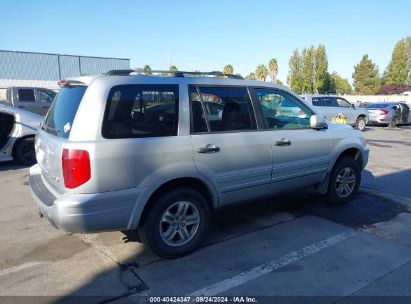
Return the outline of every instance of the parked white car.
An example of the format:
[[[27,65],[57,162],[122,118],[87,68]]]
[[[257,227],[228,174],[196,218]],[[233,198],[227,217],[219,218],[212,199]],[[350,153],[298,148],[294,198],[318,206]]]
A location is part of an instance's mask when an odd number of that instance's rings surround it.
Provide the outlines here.
[[[341,96],[327,95],[306,95],[302,97],[306,102],[314,107],[318,112],[323,114],[328,120],[333,122],[347,124],[363,132],[369,119],[369,115],[368,111],[362,108],[357,107],[349,102]]]
[[[25,165],[33,165],[36,161],[34,146],[34,140],[37,129],[41,124],[43,120],[42,116],[30,112],[5,105],[0,104],[0,162],[15,160],[20,164]]]

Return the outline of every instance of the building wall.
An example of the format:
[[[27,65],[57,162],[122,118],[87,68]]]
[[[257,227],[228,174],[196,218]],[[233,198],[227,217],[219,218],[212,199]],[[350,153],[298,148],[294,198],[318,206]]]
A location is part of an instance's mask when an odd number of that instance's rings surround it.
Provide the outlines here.
[[[122,58],[113,58],[52,54],[27,52],[9,51],[0,50],[0,99],[5,87],[12,86],[38,86],[53,89],[58,89],[57,81],[65,78],[82,75],[96,75],[101,74],[113,69],[130,69],[130,60]]]
[[[356,104],[363,103],[368,103],[391,101],[397,102],[400,101],[404,102],[404,100],[407,104],[411,104],[411,96],[399,95],[345,95],[343,97],[352,103]]]

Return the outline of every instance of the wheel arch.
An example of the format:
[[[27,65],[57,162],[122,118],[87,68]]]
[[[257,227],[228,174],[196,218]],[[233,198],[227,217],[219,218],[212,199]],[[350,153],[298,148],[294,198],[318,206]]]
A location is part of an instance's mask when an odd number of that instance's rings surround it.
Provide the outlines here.
[[[35,134],[29,134],[25,135],[16,139],[13,143],[12,151],[11,155],[12,154],[13,159],[15,159],[16,148],[21,141],[29,138],[33,138],[33,139],[35,138]]]
[[[129,229],[134,229],[143,224],[148,212],[155,202],[158,197],[164,193],[178,187],[189,187],[198,191],[204,196],[208,204],[208,207],[212,210],[216,209],[218,205],[218,199],[217,195],[210,187],[206,182],[197,177],[183,177],[174,179],[165,182],[154,190],[150,195],[145,204],[139,216],[135,213],[133,217],[138,216],[135,219]]]
[[[353,158],[358,164],[361,169],[363,168],[363,155],[360,149],[355,147],[349,147],[340,152],[337,157],[331,164],[329,171],[326,177],[315,189],[316,192],[321,194],[325,194],[327,191],[331,172],[336,165],[342,158],[347,157]]]

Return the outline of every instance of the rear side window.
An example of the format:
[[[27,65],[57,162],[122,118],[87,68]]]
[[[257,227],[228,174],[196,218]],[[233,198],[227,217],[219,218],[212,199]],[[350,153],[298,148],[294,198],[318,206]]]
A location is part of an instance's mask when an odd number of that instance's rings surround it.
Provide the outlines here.
[[[68,138],[70,134],[71,128],[80,103],[87,88],[86,86],[73,86],[71,87],[63,87],[55,98],[51,107],[48,113],[44,123],[42,129],[51,134],[64,138]]]
[[[102,133],[105,138],[135,138],[148,137],[171,136],[177,135],[178,123],[178,85],[121,85],[113,87],[110,91],[107,102],[103,124]]]
[[[255,118],[248,91],[246,87],[192,87],[190,90],[192,116],[192,133],[197,133],[206,132],[208,128],[210,132],[240,131],[247,130],[252,130],[256,129],[256,125]]]
[[[335,98],[331,97],[324,97],[323,96],[322,101],[323,106],[328,107],[337,107],[339,106],[338,103],[337,103]]]
[[[312,98],[312,102],[313,106],[323,106],[323,105],[320,98]]]
[[[19,89],[18,92],[18,98],[20,102],[35,102],[35,97],[34,90],[32,89]]]

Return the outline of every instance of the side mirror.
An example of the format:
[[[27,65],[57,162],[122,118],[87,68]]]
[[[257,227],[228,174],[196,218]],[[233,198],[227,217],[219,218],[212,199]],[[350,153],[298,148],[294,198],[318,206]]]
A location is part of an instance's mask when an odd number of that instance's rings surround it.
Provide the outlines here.
[[[356,108],[354,104],[351,104],[351,108],[353,109],[357,109]]]
[[[327,125],[325,117],[320,115],[312,115],[310,118],[310,127],[313,129],[322,129],[327,128]]]

